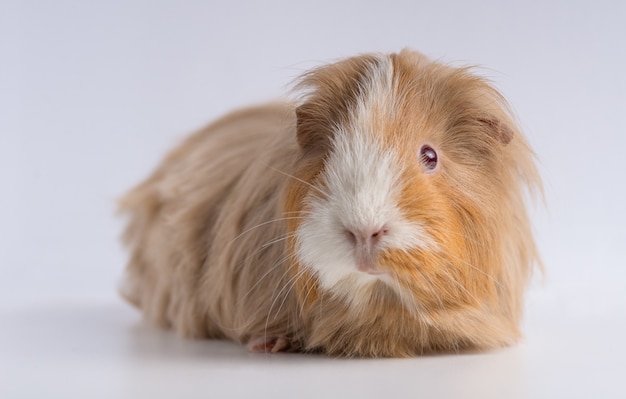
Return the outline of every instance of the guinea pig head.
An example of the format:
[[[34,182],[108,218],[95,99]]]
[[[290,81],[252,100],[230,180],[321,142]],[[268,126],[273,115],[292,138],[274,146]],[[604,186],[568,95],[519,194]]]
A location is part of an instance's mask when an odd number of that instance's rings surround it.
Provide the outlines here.
[[[513,122],[504,100],[494,88],[465,68],[454,68],[433,62],[418,53],[405,50],[397,54],[359,56],[313,70],[303,77],[299,86],[305,93],[297,112],[297,136],[301,151],[300,161],[287,195],[286,208],[289,217],[290,249],[295,260],[293,270],[301,302],[306,305],[323,293],[344,300],[348,308],[359,309],[370,305],[376,290],[383,289],[395,293],[398,305],[422,320],[432,320],[464,311],[491,312],[515,319],[520,310],[519,297],[534,262],[537,258],[523,203],[526,186],[538,182],[530,150]]]

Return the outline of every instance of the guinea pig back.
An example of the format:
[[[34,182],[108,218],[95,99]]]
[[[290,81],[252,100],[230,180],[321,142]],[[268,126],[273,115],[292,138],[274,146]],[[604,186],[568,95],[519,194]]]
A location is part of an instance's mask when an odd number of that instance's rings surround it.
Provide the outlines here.
[[[512,118],[504,99],[493,87],[466,68],[456,68],[433,62],[417,52],[405,50],[399,53],[362,55],[317,68],[305,74],[296,86],[301,98],[295,102],[275,103],[234,112],[193,135],[167,156],[156,171],[121,200],[121,209],[130,216],[125,238],[132,251],[121,293],[150,319],[161,326],[171,327],[184,337],[229,338],[261,351],[317,351],[344,356],[412,356],[430,352],[496,348],[512,344],[519,338],[524,289],[538,258],[524,203],[525,193],[541,189],[531,150]]]

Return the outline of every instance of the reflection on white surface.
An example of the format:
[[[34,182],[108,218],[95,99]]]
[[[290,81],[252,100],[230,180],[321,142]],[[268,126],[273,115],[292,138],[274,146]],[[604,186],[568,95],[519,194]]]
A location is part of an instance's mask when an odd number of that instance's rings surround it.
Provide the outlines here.
[[[527,338],[515,347],[487,353],[431,356],[411,359],[335,359],[319,355],[287,354],[250,354],[244,347],[227,341],[201,340],[181,340],[170,331],[159,330],[142,322],[139,314],[119,300],[22,307],[0,312],[0,371],[3,377],[0,383],[0,398],[82,398],[87,397],[120,398],[292,397],[313,398],[342,397],[376,398],[393,397],[535,398],[622,397],[626,392],[620,382],[626,372],[624,339],[626,327],[623,319],[558,314],[531,308],[526,330]],[[596,338],[598,330],[602,331],[601,339]]]

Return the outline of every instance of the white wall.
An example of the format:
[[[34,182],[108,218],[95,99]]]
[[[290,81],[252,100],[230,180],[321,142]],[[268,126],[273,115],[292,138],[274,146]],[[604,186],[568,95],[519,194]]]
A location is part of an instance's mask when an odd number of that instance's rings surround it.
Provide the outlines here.
[[[484,65],[483,74],[493,79],[512,103],[538,155],[546,189],[548,211],[535,212],[535,225],[547,272],[546,283],[539,288],[540,296],[562,305],[561,295],[568,295],[567,307],[580,308],[610,307],[626,298],[622,292],[626,278],[626,116],[626,2],[614,1],[439,1],[430,3],[413,1],[228,1],[0,1],[0,303],[40,300],[50,301],[112,295],[126,257],[117,240],[122,223],[113,216],[116,198],[150,171],[164,152],[185,134],[234,107],[281,96],[292,79],[312,65],[366,51],[395,51],[408,46],[445,61]]]

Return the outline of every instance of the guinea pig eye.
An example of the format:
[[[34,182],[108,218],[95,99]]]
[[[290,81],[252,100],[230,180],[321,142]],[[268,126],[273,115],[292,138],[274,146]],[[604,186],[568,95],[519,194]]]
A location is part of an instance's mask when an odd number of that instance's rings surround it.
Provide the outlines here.
[[[420,161],[424,168],[427,172],[431,172],[435,170],[438,163],[438,157],[436,152],[433,148],[428,145],[423,145],[420,149],[419,155]]]

